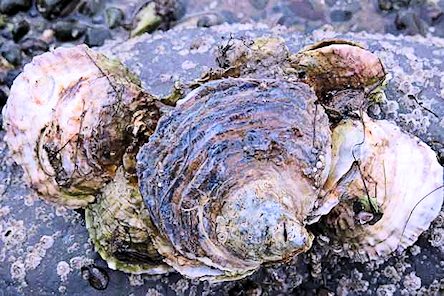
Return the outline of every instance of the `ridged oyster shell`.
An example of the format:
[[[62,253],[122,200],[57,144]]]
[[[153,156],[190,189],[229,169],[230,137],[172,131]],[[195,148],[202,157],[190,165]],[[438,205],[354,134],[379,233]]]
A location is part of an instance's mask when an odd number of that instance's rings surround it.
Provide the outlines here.
[[[327,232],[342,244],[347,254],[359,261],[384,257],[396,250],[402,250],[412,245],[423,231],[427,230],[431,223],[438,215],[443,202],[444,191],[442,187],[443,177],[443,169],[439,164],[433,150],[417,138],[402,132],[399,127],[385,120],[373,120],[364,114],[362,120],[343,120],[332,132],[332,161],[329,176],[323,188],[326,193],[319,207],[313,215],[318,218],[322,215],[328,214],[321,222],[331,229]]]
[[[154,129],[160,114],[154,102],[154,98],[141,89],[139,80],[133,75],[119,62],[111,60],[82,45],[71,48],[59,48],[54,51],[34,58],[31,63],[25,66],[23,71],[14,81],[7,104],[3,110],[4,127],[6,131],[5,139],[16,162],[22,166],[27,182],[46,200],[74,208],[82,207],[93,201],[100,188],[114,178],[117,167],[123,163],[128,173],[134,173],[134,155],[137,151],[138,141],[144,142]]]
[[[304,227],[306,216],[312,209],[319,193],[318,186],[324,182],[328,171],[328,162],[316,169],[319,159],[330,160],[330,133],[327,116],[313,104],[316,99],[313,92],[304,84],[270,80],[226,79],[208,83],[189,94],[178,106],[171,115],[161,119],[156,131],[138,155],[138,172],[140,189],[158,234],[153,241],[160,254],[165,256],[165,261],[187,277],[217,281],[241,278],[255,271],[265,262],[285,261],[310,248],[312,236]]]
[[[289,57],[289,60],[293,71],[304,81],[314,88],[317,95],[320,99],[324,99],[331,92],[349,89],[360,89],[366,92],[372,92],[385,81],[386,76],[386,72],[380,59],[373,53],[365,49],[360,45],[346,40],[335,39],[331,40],[325,40],[312,45]]]
[[[162,274],[171,271],[171,268],[164,264],[162,258],[158,253],[154,247],[151,240],[151,232],[152,226],[149,215],[147,211],[139,191],[137,183],[133,184],[126,180],[122,166],[117,171],[115,178],[103,188],[95,203],[88,205],[85,211],[86,226],[89,232],[90,237],[94,244],[97,252],[101,255],[102,259],[106,260],[110,268],[132,273]]]

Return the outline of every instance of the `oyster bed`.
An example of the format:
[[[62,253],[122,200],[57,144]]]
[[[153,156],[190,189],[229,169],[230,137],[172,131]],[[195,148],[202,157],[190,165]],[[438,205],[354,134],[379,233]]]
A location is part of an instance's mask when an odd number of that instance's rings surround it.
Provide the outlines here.
[[[24,294],[48,295],[54,293],[65,293],[71,295],[100,294],[132,294],[136,295],[221,293],[242,294],[246,291],[311,293],[323,291],[333,291],[341,295],[348,293],[363,294],[383,293],[410,294],[421,291],[431,294],[444,288],[444,215],[442,211],[429,230],[422,235],[417,243],[406,251],[385,261],[356,264],[341,256],[341,250],[325,242],[325,237],[319,236],[309,252],[294,259],[292,264],[261,269],[257,274],[238,282],[211,285],[195,282],[182,278],[177,274],[153,277],[137,275],[129,275],[104,268],[109,277],[108,287],[102,292],[95,290],[82,277],[81,267],[93,262],[98,266],[107,266],[93,250],[80,214],[58,207],[52,207],[39,200],[23,183],[20,170],[7,158],[5,145],[2,141],[1,166],[1,185],[2,195],[0,212],[1,224],[0,260],[2,261],[0,287],[7,295]],[[444,149],[444,105],[441,90],[444,86],[441,74],[443,69],[444,41],[440,39],[413,37],[396,38],[389,35],[350,34],[341,36],[364,43],[382,59],[392,79],[386,92],[388,100],[385,104],[368,111],[372,117],[394,120],[405,130],[421,138],[443,157]],[[294,52],[316,40],[340,36],[327,30],[318,30],[308,37],[280,28],[271,29],[261,25],[224,25],[208,29],[175,29],[168,32],[145,36],[123,43],[110,44],[102,51],[120,59],[133,71],[141,77],[143,87],[153,94],[163,96],[168,94],[176,81],[186,83],[198,78],[204,70],[215,66],[215,48],[225,45],[231,36],[249,38],[273,34],[285,39],[290,50]],[[147,59],[147,52],[152,53],[155,58]]]

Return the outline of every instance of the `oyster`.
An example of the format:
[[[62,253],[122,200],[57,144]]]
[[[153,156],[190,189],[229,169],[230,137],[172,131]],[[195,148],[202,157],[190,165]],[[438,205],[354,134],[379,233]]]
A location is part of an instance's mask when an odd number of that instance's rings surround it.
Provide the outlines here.
[[[292,72],[296,73],[298,77],[313,87],[319,98],[323,99],[331,92],[348,89],[361,89],[368,93],[374,92],[381,85],[385,82],[386,76],[386,72],[380,59],[373,53],[365,49],[361,45],[345,40],[333,39],[335,40],[325,40],[310,46],[295,54],[289,57]]]
[[[88,230],[90,237],[94,244],[96,250],[107,263],[110,268],[132,273],[137,273],[160,274],[169,272],[171,268],[164,264],[162,258],[153,246],[151,239],[151,231],[152,225],[148,214],[138,188],[137,183],[132,183],[127,180],[122,166],[117,171],[115,178],[104,187],[98,196],[95,203],[88,205],[85,211],[86,226]]]
[[[314,94],[306,84],[292,84],[284,81],[264,80],[225,79],[208,83],[189,94],[170,115],[161,120],[156,131],[139,152],[137,158],[140,189],[158,234],[152,241],[167,263],[186,276],[214,281],[229,280],[244,277],[259,268],[262,263],[289,260],[296,254],[306,251],[311,246],[312,236],[304,227],[307,214],[311,212],[319,192],[319,186],[326,180],[328,163],[316,170],[320,158],[330,160],[330,133],[326,114],[317,110]],[[313,133],[314,123],[318,129]]]
[[[330,173],[323,189],[326,193],[321,200],[319,207],[312,215],[317,218],[328,213],[323,220],[324,225],[330,228],[329,234],[342,243],[348,255],[360,261],[383,257],[397,250],[402,250],[412,245],[438,215],[442,206],[444,193],[442,185],[443,179],[443,169],[439,164],[432,149],[418,139],[403,132],[396,125],[384,120],[373,120],[364,114],[362,120],[343,120],[332,132],[332,159]],[[418,180],[422,183],[418,186]]]
[[[411,245],[437,215],[442,203],[442,170],[429,147],[385,121],[375,121],[363,114],[365,104],[377,94],[386,81],[386,71],[376,55],[351,42],[339,40],[322,42],[291,55],[281,38],[265,37],[251,41],[230,39],[226,47],[220,47],[217,59],[220,69],[211,70],[187,87],[187,91],[197,87],[175,105],[181,89],[169,100],[175,108],[167,112],[158,123],[162,106],[156,99],[142,90],[137,79],[120,64],[81,46],[70,49],[58,49],[35,59],[16,80],[3,115],[6,131],[6,139],[17,162],[21,164],[32,187],[48,200],[72,207],[86,207],[86,225],[96,249],[111,268],[133,273],[165,273],[173,268],[187,277],[213,281],[233,280],[245,277],[266,263],[285,262],[310,248],[314,236],[305,225],[320,223],[327,235],[340,242],[355,259],[372,259]],[[425,180],[420,186],[411,180]]]
[[[5,138],[16,162],[22,166],[27,182],[46,200],[74,208],[82,207],[93,201],[100,189],[114,177],[117,167],[123,163],[128,173],[134,174],[134,155],[140,142],[144,142],[154,129],[160,115],[152,96],[141,89],[139,80],[126,69],[120,62],[111,60],[83,45],[72,48],[61,48],[34,58],[32,62],[25,66],[24,70],[13,83],[8,102],[3,111],[4,127],[6,131]]]

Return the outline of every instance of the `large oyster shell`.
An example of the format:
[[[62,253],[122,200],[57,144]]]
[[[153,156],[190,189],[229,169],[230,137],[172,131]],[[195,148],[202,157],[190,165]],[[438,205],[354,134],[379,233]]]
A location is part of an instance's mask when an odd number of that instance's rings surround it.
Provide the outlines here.
[[[32,62],[24,67],[24,71],[14,81],[7,104],[2,111],[6,133],[5,139],[15,160],[24,169],[26,181],[44,198],[49,201],[75,208],[84,206],[93,201],[100,188],[114,177],[117,167],[123,162],[128,173],[134,173],[134,155],[137,151],[139,141],[144,142],[154,129],[160,114],[154,102],[154,98],[141,89],[139,81],[119,62],[111,60],[82,45],[72,48],[61,48],[34,58]]]
[[[329,234],[342,243],[347,254],[359,261],[383,257],[396,250],[402,250],[413,244],[439,213],[443,202],[444,191],[442,187],[443,171],[437,160],[436,155],[431,148],[417,138],[402,132],[396,125],[384,120],[375,121],[364,114],[362,120],[343,120],[332,132],[332,161],[329,176],[323,188],[326,193],[319,208],[314,212],[315,221],[322,215],[329,213],[322,222],[330,228]]]
[[[330,133],[327,116],[315,103],[315,95],[306,84],[269,80],[225,79],[208,83],[189,94],[170,115],[161,120],[156,131],[138,155],[138,173],[141,192],[158,233],[153,242],[167,263],[186,276],[214,281],[240,278],[254,272],[262,263],[287,260],[311,247],[312,236],[304,227],[306,216],[312,209],[319,193],[319,187],[326,179],[330,154]]]

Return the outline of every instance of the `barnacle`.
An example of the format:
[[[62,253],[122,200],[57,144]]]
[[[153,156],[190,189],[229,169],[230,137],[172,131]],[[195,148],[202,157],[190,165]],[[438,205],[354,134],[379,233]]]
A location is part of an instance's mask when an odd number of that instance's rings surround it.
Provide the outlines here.
[[[325,193],[322,202],[312,215],[318,218],[322,215],[328,214],[323,223],[332,230],[329,233],[341,242],[350,246],[348,254],[359,260],[367,260],[385,256],[396,250],[402,250],[413,244],[422,232],[426,230],[438,215],[442,205],[444,192],[442,187],[443,171],[437,160],[434,151],[420,140],[401,131],[399,127],[385,120],[373,120],[364,114],[361,120],[343,120],[332,132],[332,157],[330,173],[323,189]]]
[[[314,94],[307,85],[273,80],[226,79],[208,83],[189,94],[178,106],[173,113],[160,121],[157,129],[147,144],[142,147],[137,157],[140,189],[158,234],[153,241],[159,252],[165,257],[165,261],[186,276],[217,281],[244,277],[257,269],[262,263],[290,260],[294,255],[309,249],[313,237],[305,228],[305,218],[314,206],[319,190],[316,184],[323,184],[328,170],[315,168],[321,154],[326,159],[330,159],[330,133],[327,116],[316,107]],[[313,134],[314,123],[317,127]],[[318,154],[312,152],[315,147]]]
[[[14,82],[8,102],[3,111],[4,127],[6,131],[5,138],[16,162],[22,166],[27,182],[46,200],[75,208],[85,206],[92,201],[101,188],[114,177],[117,167],[123,163],[128,173],[134,173],[134,155],[141,140],[142,144],[155,128],[159,114],[153,97],[141,89],[139,80],[121,64],[91,50],[85,46],[78,46],[73,48],[61,48],[34,58]]]

